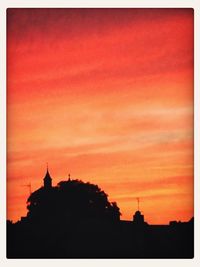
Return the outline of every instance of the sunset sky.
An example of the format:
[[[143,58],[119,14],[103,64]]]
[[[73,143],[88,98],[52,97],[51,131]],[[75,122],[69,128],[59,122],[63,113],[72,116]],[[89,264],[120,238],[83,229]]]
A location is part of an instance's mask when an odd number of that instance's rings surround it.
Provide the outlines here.
[[[136,9],[8,9],[7,18],[7,218],[15,221],[26,215],[26,201],[30,190],[25,186],[31,182],[32,192],[42,185],[48,163],[54,186],[61,180],[68,179],[68,172],[72,178],[98,184],[108,195],[110,201],[116,201],[122,214],[121,219],[131,220],[137,208],[136,198],[140,197],[140,208],[148,223],[157,224],[161,223],[166,224],[171,220],[188,221],[193,215],[193,9]]]

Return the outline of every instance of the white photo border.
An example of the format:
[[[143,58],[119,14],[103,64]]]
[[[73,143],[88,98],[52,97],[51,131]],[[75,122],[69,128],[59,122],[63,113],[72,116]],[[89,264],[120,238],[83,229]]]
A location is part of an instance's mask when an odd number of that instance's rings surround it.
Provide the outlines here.
[[[19,0],[7,1],[0,1],[0,79],[1,83],[0,90],[0,134],[1,138],[0,145],[0,216],[0,261],[2,265],[6,267],[13,266],[21,267],[26,266],[35,266],[36,264],[49,267],[57,265],[58,266],[94,266],[102,266],[102,264],[108,266],[122,266],[120,265],[130,266],[134,265],[138,267],[143,266],[154,267],[161,266],[165,267],[170,265],[183,267],[188,266],[196,266],[200,261],[200,181],[199,177],[200,171],[200,125],[200,81],[199,77],[200,63],[200,0],[131,0],[90,0],[86,1],[76,0]],[[195,244],[194,259],[41,259],[7,259],[6,256],[6,175],[6,92],[6,8],[20,8],[54,8],[81,7],[85,8],[93,7],[134,8],[194,8],[194,39],[195,43],[194,50],[194,73],[195,77],[194,82],[194,201],[195,235]]]

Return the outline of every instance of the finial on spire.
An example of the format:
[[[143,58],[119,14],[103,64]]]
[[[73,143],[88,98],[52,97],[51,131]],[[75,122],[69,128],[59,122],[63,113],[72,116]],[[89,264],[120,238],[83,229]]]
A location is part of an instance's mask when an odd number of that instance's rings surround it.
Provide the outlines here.
[[[47,163],[47,172],[48,170],[48,161]]]

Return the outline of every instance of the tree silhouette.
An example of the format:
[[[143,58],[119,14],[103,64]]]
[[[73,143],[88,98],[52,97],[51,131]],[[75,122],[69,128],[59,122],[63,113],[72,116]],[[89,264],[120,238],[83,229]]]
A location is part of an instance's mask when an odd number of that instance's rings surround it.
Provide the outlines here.
[[[90,182],[85,183],[79,180],[69,180],[60,182],[56,187],[52,187],[47,190],[45,187],[42,187],[36,191],[32,193],[28,199],[27,203],[28,203],[27,207],[28,211],[27,216],[28,218],[33,220],[40,221],[68,222],[74,220],[86,219],[115,220],[115,221],[120,219],[120,212],[118,207],[115,202],[109,202],[107,194],[103,191],[96,185],[89,183]]]

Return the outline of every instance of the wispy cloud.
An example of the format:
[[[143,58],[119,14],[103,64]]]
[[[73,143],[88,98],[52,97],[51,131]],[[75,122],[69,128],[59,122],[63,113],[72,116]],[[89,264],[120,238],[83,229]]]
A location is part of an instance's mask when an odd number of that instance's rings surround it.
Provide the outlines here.
[[[52,9],[8,9],[8,98],[8,191],[12,188],[13,196],[8,195],[9,202],[8,213],[9,218],[17,218],[24,209],[25,192],[21,191],[22,195],[18,196],[19,184],[30,180],[35,188],[41,185],[46,162],[50,162],[55,184],[71,171],[75,177],[97,183],[108,192],[111,199],[117,200],[122,208],[123,218],[130,217],[133,198],[138,194],[151,200],[155,199],[159,209],[164,204],[166,213],[159,221],[167,221],[171,215],[167,215],[167,201],[161,196],[170,196],[173,200],[177,199],[177,216],[186,218],[192,215],[191,201],[192,197],[193,157],[193,13],[192,9]],[[153,220],[158,221],[150,203],[145,210]],[[187,215],[180,206],[180,199],[184,201]],[[14,211],[14,207],[18,207],[18,211]]]

